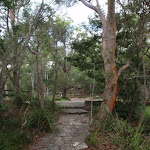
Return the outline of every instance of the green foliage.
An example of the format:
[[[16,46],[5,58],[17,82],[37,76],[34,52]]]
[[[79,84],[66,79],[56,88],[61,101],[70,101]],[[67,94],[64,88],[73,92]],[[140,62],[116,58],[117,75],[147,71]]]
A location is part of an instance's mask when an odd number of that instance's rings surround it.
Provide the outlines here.
[[[74,5],[79,1],[75,0],[70,0],[72,1],[64,0],[55,0],[55,3],[58,5],[63,5],[69,7],[73,6]]]
[[[93,105],[93,112],[92,112],[94,117],[97,116],[99,110],[101,106],[102,105]]]
[[[65,99],[60,97],[56,97],[55,100],[58,101],[68,101],[70,99],[66,98]]]
[[[145,134],[149,136],[150,136],[150,106],[146,106],[145,115],[144,124],[143,122],[145,129],[144,127],[144,132],[143,130],[144,134]]]
[[[116,101],[114,110],[114,114],[117,113],[119,117],[123,118],[124,119],[128,119],[129,112],[130,110],[130,106],[129,108],[130,105],[128,101]],[[139,109],[137,102],[135,105],[135,109],[133,111],[133,120],[137,119],[137,114],[140,113],[136,111],[137,109],[138,107]]]
[[[7,134],[5,134],[1,135],[2,139],[1,138],[2,142],[0,144],[0,146],[1,144],[0,149],[5,150],[11,150],[9,149],[14,150],[23,150],[25,146],[27,146],[30,142],[30,136],[26,135],[25,133],[21,133],[18,131],[11,131]]]
[[[20,95],[16,96],[18,95],[15,95],[14,99],[13,103],[14,101],[14,105],[16,105],[19,109],[21,107],[23,103],[22,99]]]
[[[139,149],[139,148],[142,144],[144,142],[142,134],[143,130],[143,128],[134,128],[129,124],[125,121],[123,120],[121,120],[117,117],[118,118],[113,118],[110,125],[109,124],[109,128],[111,132],[111,134],[110,135],[113,142],[119,146],[121,145],[124,149],[125,148],[132,150],[136,150]],[[118,134],[113,134],[113,133],[117,133]]]
[[[83,39],[79,41],[78,39],[73,42],[72,47],[75,51],[76,52],[74,56],[72,57],[74,58],[68,58],[68,60],[73,59],[73,64],[75,67],[79,67],[81,71],[86,70],[93,70],[94,66],[95,66],[96,71],[97,69],[98,71],[103,63],[102,57],[101,54],[101,49],[100,40],[99,42],[100,37],[96,35],[92,36],[94,37],[89,37],[83,38]]]
[[[149,116],[150,118],[150,106],[147,106],[146,108],[146,112],[147,116]]]
[[[86,140],[89,144],[90,145],[96,147],[98,147],[98,143],[99,143],[97,139],[98,135],[98,133],[96,132],[94,132],[90,134],[86,139]]]
[[[80,84],[84,85],[85,84],[84,80],[87,79],[87,81],[91,82],[95,75],[96,82],[95,85],[95,91],[93,92],[101,94],[104,86],[104,78],[103,61],[101,53],[101,47],[100,36],[95,35],[91,37],[81,37],[81,40],[76,39],[72,44],[72,47],[75,51],[74,55],[70,57],[67,57],[67,60],[71,62],[73,66],[74,66],[78,69],[75,70],[78,71],[77,77],[75,80]],[[79,72],[82,71],[81,73]],[[83,75],[84,74],[86,75]],[[99,86],[100,85],[102,86]]]
[[[8,110],[10,107],[11,106],[8,106],[5,104],[4,103],[0,103],[0,114],[4,111]]]
[[[19,112],[21,112],[19,109],[11,107],[11,111],[12,111],[10,114],[10,106],[6,106],[5,104],[0,103],[0,149],[5,150],[22,150],[31,142],[33,135],[32,131],[37,131],[44,132],[49,131],[53,132],[55,129],[54,122],[58,119],[59,115],[60,110],[61,111],[59,107],[55,105],[55,112],[53,115],[51,111],[50,99],[45,99],[45,110],[41,110],[40,107],[40,103],[38,99],[32,99],[31,97],[30,102],[28,98],[27,100],[27,95],[22,94],[24,95],[21,96],[23,100],[23,104],[21,108],[22,112],[21,115]],[[29,108],[26,115],[26,123],[23,127],[22,125],[24,122],[24,112],[27,108],[28,106]]]
[[[143,134],[144,127],[141,127],[140,129],[137,127],[132,127],[130,124],[123,120],[118,118],[118,116],[112,116],[108,115],[105,120],[96,120],[98,119],[93,120],[93,122],[91,126],[92,130],[92,133],[88,139],[89,143],[89,144],[94,145],[96,146],[97,142],[95,141],[101,138],[102,139],[104,138],[101,136],[108,136],[111,142],[116,145],[120,148],[122,149],[135,150],[142,150],[150,146],[146,140],[144,139]],[[147,143],[146,145],[144,144]]]
[[[0,126],[1,126],[0,131],[0,149],[5,150],[23,150],[25,146],[27,146],[29,144],[30,140],[30,134],[29,134],[25,132],[21,132],[20,129],[22,121],[21,123],[21,117],[17,115],[18,116],[14,116],[10,115],[12,116],[7,116],[7,117],[5,116],[1,117]]]
[[[0,0],[0,4],[4,4],[2,5],[9,8],[12,8],[13,4],[14,3],[10,0]]]
[[[54,131],[54,125],[55,115],[50,112],[46,110],[36,109],[35,109],[28,115],[27,119],[27,123],[25,127],[26,128],[30,129],[32,128],[36,128],[43,132],[44,131]]]

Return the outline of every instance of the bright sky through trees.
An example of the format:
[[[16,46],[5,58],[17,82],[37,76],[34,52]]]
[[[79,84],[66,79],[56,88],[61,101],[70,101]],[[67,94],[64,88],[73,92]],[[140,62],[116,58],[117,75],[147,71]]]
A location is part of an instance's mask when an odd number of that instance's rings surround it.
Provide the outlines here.
[[[60,11],[59,9],[59,13],[57,12],[59,15],[61,14],[66,17],[70,17],[73,21],[73,24],[77,25],[83,22],[88,22],[88,17],[90,16],[94,16],[94,11],[86,7],[80,2],[76,4],[75,5],[75,6],[69,8],[63,7],[62,7]],[[104,11],[105,13],[107,8],[106,5],[106,1],[100,1],[101,6]],[[42,1],[43,0],[37,1],[39,0],[30,0],[34,3],[41,3]],[[44,2],[48,3],[49,4],[51,0],[45,0]]]

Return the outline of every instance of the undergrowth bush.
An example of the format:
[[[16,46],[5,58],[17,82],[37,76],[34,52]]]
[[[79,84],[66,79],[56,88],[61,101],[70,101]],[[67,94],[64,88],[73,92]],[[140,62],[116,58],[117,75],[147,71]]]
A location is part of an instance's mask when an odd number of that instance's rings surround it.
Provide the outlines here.
[[[144,122],[144,127],[145,127],[143,132],[145,133],[143,134],[147,134],[145,135],[150,136],[150,114],[146,112]]]
[[[25,126],[25,128],[29,128],[28,129],[32,128],[36,128],[40,130],[41,131],[54,131],[54,122],[56,118],[56,116],[49,111],[45,110],[38,109],[34,109],[27,117],[27,122]]]
[[[58,101],[66,101],[70,99],[67,97],[64,98],[60,97],[56,97],[55,100]]]
[[[137,127],[132,127],[130,124],[123,120],[118,117],[117,115],[113,116],[108,115],[104,120],[94,120],[91,126],[92,130],[92,133],[88,139],[90,145],[98,146],[97,145],[95,140],[101,138],[97,136],[108,136],[112,143],[118,146],[119,148],[127,150],[148,150],[147,147],[150,147],[150,145],[144,138],[143,133],[144,127],[139,128]],[[145,144],[146,143],[148,144]]]
[[[26,146],[29,144],[30,140],[30,134],[28,134],[25,132],[22,133],[20,130],[21,124],[21,116],[16,116],[10,115],[12,116],[6,116],[1,118],[0,125],[1,129],[0,127],[0,150],[21,150]]]
[[[0,113],[2,113],[2,112],[7,110],[11,107],[6,105],[7,104],[1,103],[0,104]]]
[[[22,150],[30,143],[32,138],[35,133],[34,131],[38,132],[51,131],[51,132],[55,130],[54,122],[58,119],[60,111],[62,110],[59,107],[55,105],[55,112],[56,113],[52,114],[51,109],[50,100],[48,99],[45,100],[45,109],[43,110],[40,109],[40,104],[38,99],[25,99],[25,96],[23,99],[23,104],[21,108],[19,110],[15,105],[11,107],[11,108],[5,105],[0,103],[0,150]],[[22,124],[25,123],[24,125]]]
[[[98,144],[99,146],[98,142],[99,143],[97,139],[98,135],[98,133],[96,132],[91,133],[86,139],[86,142],[90,143],[88,144],[97,148],[98,148]]]

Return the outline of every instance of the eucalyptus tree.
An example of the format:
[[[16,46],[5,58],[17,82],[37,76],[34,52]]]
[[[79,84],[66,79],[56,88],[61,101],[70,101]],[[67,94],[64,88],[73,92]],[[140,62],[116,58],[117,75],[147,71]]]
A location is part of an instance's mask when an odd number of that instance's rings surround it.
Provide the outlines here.
[[[24,32],[24,26],[22,26],[22,23],[23,19],[21,9],[28,5],[29,1],[23,2],[25,1],[20,0],[18,1],[2,1],[1,3],[3,8],[0,10],[4,13],[1,14],[1,20],[3,17],[3,21],[4,25],[2,30],[2,34],[5,36],[3,38],[5,42],[5,48],[7,52],[9,51],[11,55],[8,55],[7,59],[5,59],[6,69],[8,73],[13,72],[12,76],[13,77],[9,76],[10,77],[14,87],[14,91],[16,95],[16,101],[18,102],[19,106],[22,102],[20,95],[20,91],[21,93],[19,78],[20,80],[20,68],[22,63],[21,60],[25,51],[25,47],[22,45],[24,40],[24,36],[26,36],[26,34]],[[7,66],[9,65],[12,68],[8,70]],[[4,66],[4,63],[3,64]]]
[[[70,72],[71,68],[71,63],[66,60],[68,59],[66,59],[69,52],[70,39],[73,33],[73,27],[71,27],[70,22],[71,24],[71,20],[62,20],[61,23],[62,36],[61,39],[63,46],[62,45],[62,50],[60,54],[60,60],[59,62],[61,63],[59,63],[63,73],[62,76],[63,74],[62,89],[62,97],[65,98],[67,97],[67,89],[69,88],[68,85],[68,73]]]
[[[105,86],[103,96],[103,103],[101,107],[101,109],[99,113],[102,117],[104,113],[101,114],[101,112],[105,112],[105,111],[111,114],[113,110],[117,95],[118,78],[123,71],[129,66],[129,61],[127,61],[126,65],[122,66],[117,72],[117,66],[115,60],[116,40],[116,30],[115,11],[115,0],[108,0],[107,3],[108,4],[107,17],[105,15],[101,8],[98,0],[95,0],[96,5],[94,5],[94,1],[80,0],[79,0],[81,2],[87,7],[95,11],[98,15],[102,23],[103,32],[102,35],[102,56],[104,61],[105,79]],[[61,1],[56,1],[59,2],[66,2],[67,4],[67,1],[63,0]],[[71,1],[71,3],[70,4],[78,1],[78,0],[74,0],[76,1]]]
[[[50,33],[51,27],[50,25],[51,23],[53,12],[51,8],[46,4],[42,3],[38,6],[40,7],[35,12],[36,15],[33,14],[35,13],[29,14],[27,15],[31,15],[27,17],[31,19],[29,21],[28,19],[29,27],[29,33],[32,33],[27,46],[28,50],[35,56],[36,64],[37,85],[37,93],[38,97],[40,100],[41,109],[44,109],[44,86],[43,77],[42,60],[42,55],[45,51],[49,51],[50,55],[51,53],[50,51],[53,47],[54,46],[52,37]]]
[[[85,0],[81,0],[82,3],[87,7],[94,10],[99,16],[100,20],[101,20],[103,29],[102,38],[102,56],[104,61],[105,77],[105,87],[103,95],[103,104],[100,112],[106,111],[111,114],[113,110],[117,95],[118,78],[124,69],[125,70],[129,65],[129,61],[125,66],[121,67],[117,72],[117,67],[115,59],[116,41],[116,30],[115,11],[115,0],[108,0],[108,5],[107,16],[106,18],[101,8],[98,0],[96,0],[96,6],[93,5],[89,2]]]
[[[55,71],[55,76],[53,88],[53,96],[51,104],[52,106],[52,110],[54,107],[54,103],[56,92],[57,86],[58,70],[59,65],[61,66],[63,73],[64,79],[65,81],[67,77],[66,75],[69,70],[67,70],[67,66],[65,56],[66,58],[66,52],[67,54],[66,50],[67,46],[66,46],[69,34],[69,27],[70,21],[67,21],[62,19],[58,17],[55,17],[57,18],[53,21],[52,26],[52,36],[54,40],[54,55]],[[63,87],[65,88],[63,88],[65,92],[63,92],[65,95],[66,97],[66,86]],[[58,58],[59,55],[57,54],[60,54],[62,58],[61,58],[60,62]],[[65,82],[64,86],[66,84]]]

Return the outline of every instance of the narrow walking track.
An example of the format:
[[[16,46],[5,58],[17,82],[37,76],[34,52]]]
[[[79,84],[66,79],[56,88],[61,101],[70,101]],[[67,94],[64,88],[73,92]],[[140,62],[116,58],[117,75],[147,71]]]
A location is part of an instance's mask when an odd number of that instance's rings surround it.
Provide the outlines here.
[[[85,142],[85,140],[89,133],[88,129],[89,123],[89,119],[86,113],[87,111],[84,110],[84,102],[58,102],[57,104],[65,109],[64,111],[67,112],[61,116],[58,122],[56,128],[57,126],[58,132],[56,133],[48,134],[43,137],[35,144],[31,146],[30,150],[80,150],[84,149],[88,147]]]

